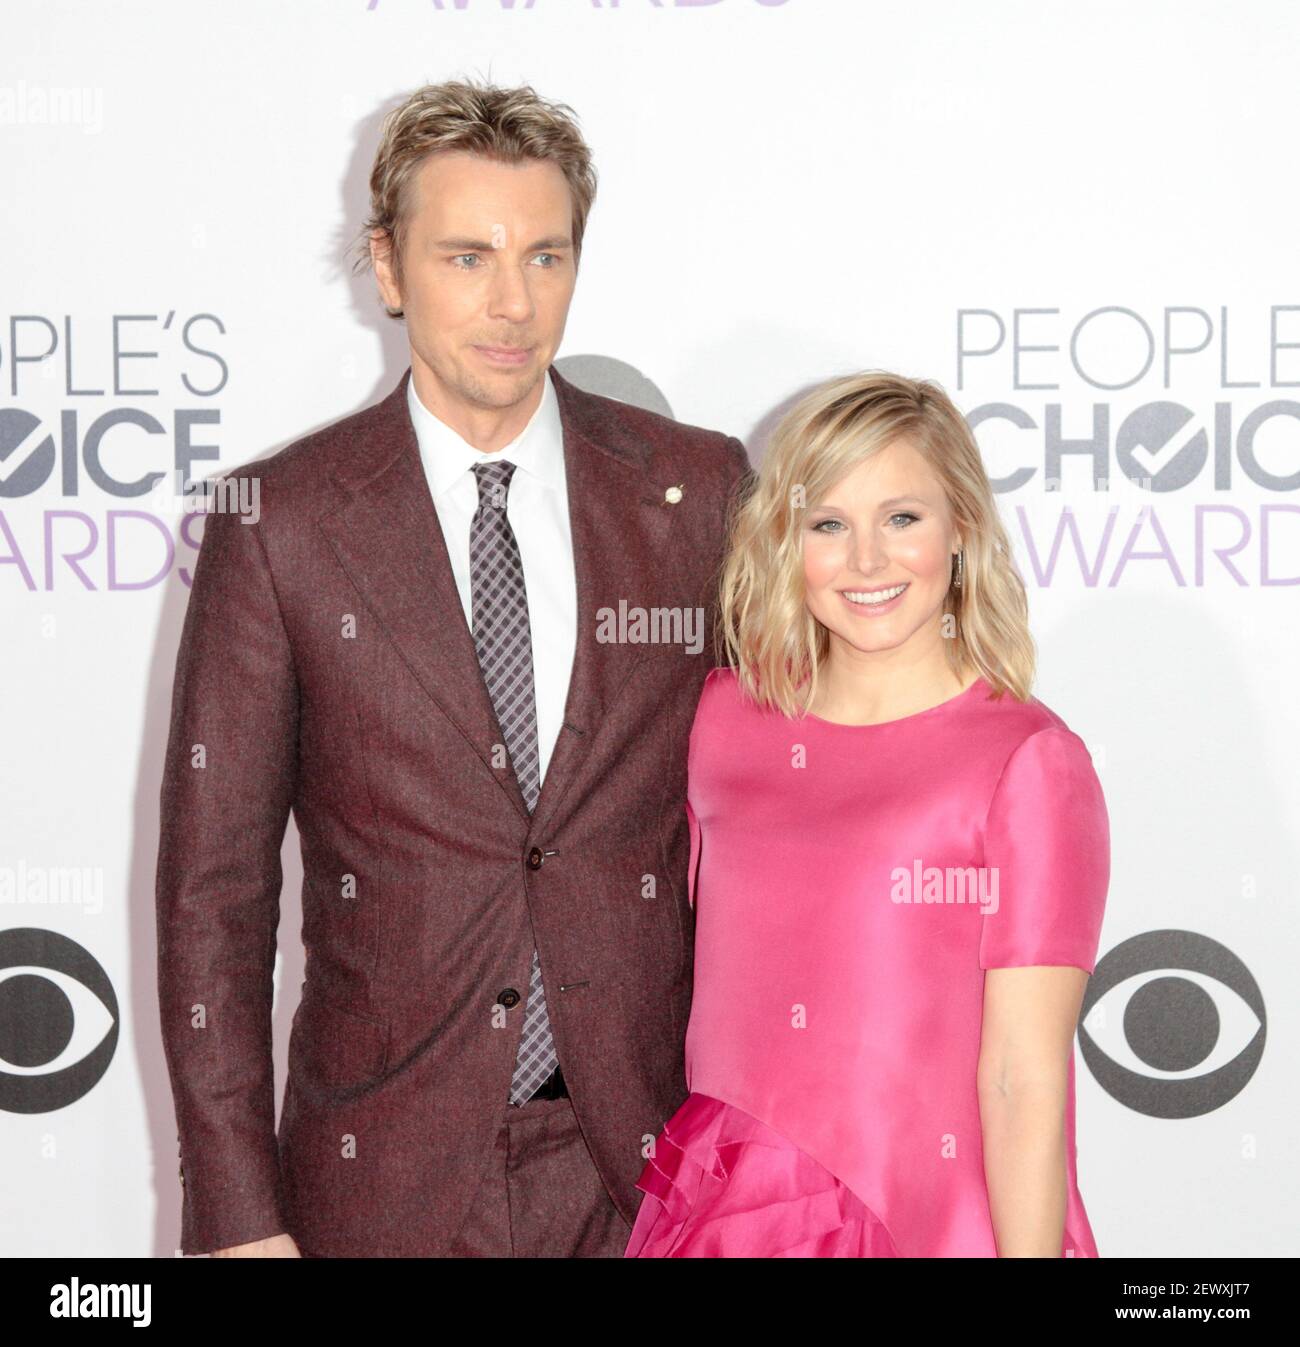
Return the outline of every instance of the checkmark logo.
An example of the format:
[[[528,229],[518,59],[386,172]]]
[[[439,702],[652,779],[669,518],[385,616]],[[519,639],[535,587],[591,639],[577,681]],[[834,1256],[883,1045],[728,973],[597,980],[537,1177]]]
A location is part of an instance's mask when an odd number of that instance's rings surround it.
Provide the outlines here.
[[[0,409],[0,497],[19,497],[34,493],[49,477],[55,465],[55,449],[53,436],[47,432],[42,438],[43,425],[37,417],[20,409]]]
[[[1171,491],[1195,479],[1205,464],[1208,453],[1208,438],[1203,427],[1183,441],[1178,438],[1193,416],[1190,410],[1174,402],[1155,402],[1139,408],[1124,421],[1116,440],[1116,453],[1122,469],[1132,480],[1149,479],[1150,490]]]

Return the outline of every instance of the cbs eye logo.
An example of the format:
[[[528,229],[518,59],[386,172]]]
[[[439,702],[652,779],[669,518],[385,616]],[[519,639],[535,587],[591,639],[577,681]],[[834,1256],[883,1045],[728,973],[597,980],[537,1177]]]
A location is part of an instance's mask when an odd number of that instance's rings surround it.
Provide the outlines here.
[[[80,944],[56,932],[33,928],[0,930],[0,1111],[19,1114],[45,1113],[67,1106],[85,1095],[103,1076],[115,1052],[119,1034],[119,1015],[116,994],[103,968]]]
[[[1203,1116],[1231,1101],[1251,1079],[1262,1057],[1266,1036],[1266,1013],[1260,989],[1245,965],[1226,947],[1203,935],[1179,930],[1159,930],[1134,937],[1109,952],[1095,968],[1081,1008],[1080,1050],[1095,1079],[1118,1101],[1147,1116],[1170,1119]]]

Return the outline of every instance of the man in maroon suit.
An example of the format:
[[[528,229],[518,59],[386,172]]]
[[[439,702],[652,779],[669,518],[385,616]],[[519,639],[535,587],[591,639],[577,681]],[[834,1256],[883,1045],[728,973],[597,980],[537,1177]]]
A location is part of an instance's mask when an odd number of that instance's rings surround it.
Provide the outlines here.
[[[711,665],[714,594],[730,512],[749,478],[740,441],[578,389],[555,369],[596,180],[587,148],[564,107],[515,91],[454,83],[422,89],[388,118],[372,175],[366,242],[388,313],[407,322],[411,367],[385,399],[237,472],[260,482],[260,521],[209,514],[179,648],[164,779],[157,898],[161,1019],[180,1132],[183,1252],[270,1256],[621,1256],[637,1207],[644,1148],[684,1099],[683,1044],[691,996],[693,916],[687,901],[686,750],[700,685]],[[306,978],[290,1037],[288,1085],[276,1135],[270,1023],[283,835],[291,809],[301,837]]]

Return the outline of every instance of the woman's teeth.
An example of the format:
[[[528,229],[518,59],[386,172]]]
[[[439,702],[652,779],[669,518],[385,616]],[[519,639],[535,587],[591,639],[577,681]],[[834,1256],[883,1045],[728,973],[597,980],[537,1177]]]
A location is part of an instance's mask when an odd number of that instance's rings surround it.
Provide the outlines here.
[[[907,585],[903,584],[890,589],[871,593],[865,592],[843,591],[846,597],[855,602],[866,604],[874,604],[886,602],[901,594]]]

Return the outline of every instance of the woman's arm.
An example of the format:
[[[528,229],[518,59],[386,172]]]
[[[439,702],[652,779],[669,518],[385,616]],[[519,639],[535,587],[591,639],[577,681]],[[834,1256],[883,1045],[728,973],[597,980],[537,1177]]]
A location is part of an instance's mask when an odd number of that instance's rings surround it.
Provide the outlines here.
[[[1061,1257],[1067,1190],[1065,1119],[1069,1068],[1074,1035],[1088,974],[1081,968],[1065,966],[995,967],[985,972],[981,1045],[977,1075],[985,1174],[999,1257]]]

